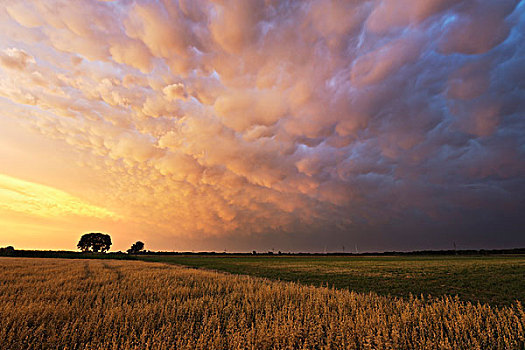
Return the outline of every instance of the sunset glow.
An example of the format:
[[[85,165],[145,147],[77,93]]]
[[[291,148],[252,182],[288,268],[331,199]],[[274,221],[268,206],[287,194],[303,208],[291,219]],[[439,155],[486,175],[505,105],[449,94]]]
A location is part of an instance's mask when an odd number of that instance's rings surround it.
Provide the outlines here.
[[[1,1],[0,14],[0,247],[74,249],[79,236],[90,229],[112,233],[114,250],[125,250],[135,240],[145,241],[148,249],[249,251],[253,249],[293,251],[354,250],[450,249],[455,241],[462,248],[525,246],[525,2],[514,0],[375,0],[367,1],[293,0],[31,1]]]
[[[101,208],[85,203],[74,197],[66,193],[56,189],[41,185],[17,179],[0,174],[0,210],[5,211],[12,211],[25,214],[43,217],[62,217],[72,215],[88,217],[105,218],[115,218],[115,214],[105,209]]]

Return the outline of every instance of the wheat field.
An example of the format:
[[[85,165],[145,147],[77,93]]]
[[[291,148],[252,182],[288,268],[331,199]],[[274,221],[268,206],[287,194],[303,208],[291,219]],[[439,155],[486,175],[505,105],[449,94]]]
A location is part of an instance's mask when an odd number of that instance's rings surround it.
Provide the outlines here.
[[[152,263],[127,261],[0,258],[0,349],[291,349],[525,349],[525,313],[519,301],[510,307],[498,308],[483,304],[473,304],[446,297],[437,299],[416,297],[403,299],[302,285]]]

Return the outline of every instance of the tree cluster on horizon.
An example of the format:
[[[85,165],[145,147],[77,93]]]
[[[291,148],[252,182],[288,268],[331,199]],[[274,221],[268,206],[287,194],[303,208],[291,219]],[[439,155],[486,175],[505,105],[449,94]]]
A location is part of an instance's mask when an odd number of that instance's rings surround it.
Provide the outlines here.
[[[104,253],[110,249],[112,243],[110,235],[98,232],[90,232],[92,233],[87,233],[81,236],[80,240],[77,245],[78,249],[79,249],[83,252],[88,252],[90,251],[96,253],[100,252]],[[141,241],[136,241],[127,252],[129,254],[137,254],[144,250],[145,244]]]
[[[88,252],[90,251],[95,253],[99,252],[99,251],[103,253],[109,250],[112,243],[110,235],[98,232],[94,232],[82,235],[80,240],[76,246],[83,252]]]

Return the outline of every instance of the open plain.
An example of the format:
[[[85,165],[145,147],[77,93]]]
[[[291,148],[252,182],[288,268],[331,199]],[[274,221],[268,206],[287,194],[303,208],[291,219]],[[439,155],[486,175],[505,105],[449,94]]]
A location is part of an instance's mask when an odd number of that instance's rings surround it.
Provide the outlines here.
[[[383,295],[391,295],[401,297],[409,297],[410,295],[457,296],[464,301],[488,303],[494,306],[510,305],[517,300],[523,301],[525,295],[525,255],[494,255],[490,256],[474,255],[433,255],[380,256],[272,255],[245,256],[225,255],[221,256],[213,255],[168,255],[160,256],[142,255],[141,259],[152,261],[165,262],[193,267],[217,270],[237,274],[242,274],[281,280],[297,282],[308,285],[325,286],[365,293],[374,292]]]
[[[242,276],[162,264],[136,261],[0,258],[0,349],[34,349],[407,349],[523,349],[525,342],[525,313],[519,301],[507,306],[495,307],[488,304],[472,303],[449,297],[426,298],[416,297],[400,298],[278,281],[249,276]]]

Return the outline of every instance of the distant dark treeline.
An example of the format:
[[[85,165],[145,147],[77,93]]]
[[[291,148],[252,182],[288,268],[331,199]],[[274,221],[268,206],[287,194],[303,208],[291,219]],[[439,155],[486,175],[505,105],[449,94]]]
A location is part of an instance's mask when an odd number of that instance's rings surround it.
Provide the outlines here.
[[[145,255],[214,255],[218,256],[225,255],[239,255],[243,256],[260,255],[272,256],[274,255],[297,256],[408,256],[439,255],[513,255],[525,254],[525,248],[514,248],[512,249],[499,249],[487,250],[483,249],[479,250],[428,250],[404,252],[391,251],[383,252],[348,253],[339,252],[327,253],[315,253],[293,252],[274,252],[270,251],[266,252],[237,253],[217,252],[190,252],[150,251],[140,254]]]
[[[81,252],[69,251],[51,251],[29,250],[18,250],[12,249],[0,248],[0,256],[19,257],[46,258],[55,258],[78,259],[109,259],[130,260],[134,260],[137,258],[132,255],[120,252],[102,253]]]
[[[67,251],[19,250],[8,247],[6,248],[0,248],[0,256],[21,257],[50,258],[87,259],[106,259],[135,260],[140,259],[140,256],[177,255],[186,255],[243,256],[317,256],[440,256],[438,255],[447,256],[459,255],[463,256],[476,255],[512,255],[525,254],[525,248],[482,250],[429,250],[405,252],[390,251],[386,252],[348,253],[343,253],[339,252],[333,253],[300,253],[280,252],[276,253],[272,252],[233,253],[219,252],[183,252],[161,251],[147,251],[134,254],[128,254],[121,252],[98,253]]]

